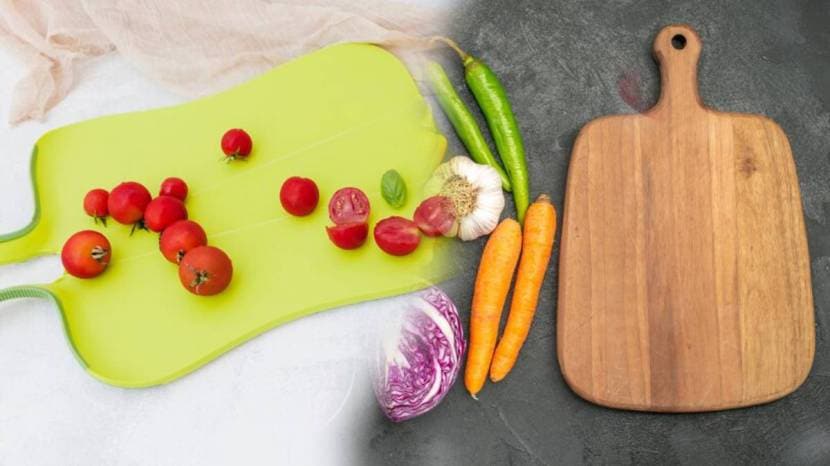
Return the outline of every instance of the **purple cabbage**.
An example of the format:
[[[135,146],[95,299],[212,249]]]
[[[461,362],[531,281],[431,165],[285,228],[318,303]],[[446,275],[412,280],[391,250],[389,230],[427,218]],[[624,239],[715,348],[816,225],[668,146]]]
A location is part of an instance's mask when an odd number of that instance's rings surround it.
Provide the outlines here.
[[[383,412],[391,421],[398,422],[407,420],[429,411],[439,403],[451,388],[457,377],[466,345],[457,309],[449,297],[439,289],[434,287],[410,297],[400,315],[400,319],[382,339],[376,359],[374,390]]]

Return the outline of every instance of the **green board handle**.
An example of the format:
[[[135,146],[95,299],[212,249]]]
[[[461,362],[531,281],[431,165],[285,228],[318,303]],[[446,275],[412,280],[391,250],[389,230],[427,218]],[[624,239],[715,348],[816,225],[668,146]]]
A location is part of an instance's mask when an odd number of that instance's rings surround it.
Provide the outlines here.
[[[84,368],[89,368],[88,364],[78,352],[62,306],[60,302],[52,292],[45,288],[40,286],[25,285],[12,287],[6,289],[0,290],[0,302],[18,299],[31,298],[47,299],[56,306],[61,317],[64,333],[75,357]]]
[[[40,235],[32,234],[38,224],[40,213],[39,199],[35,182],[35,164],[38,152],[38,146],[34,145],[32,150],[30,162],[30,168],[31,184],[35,201],[35,212],[29,224],[19,230],[4,234],[0,234],[0,265],[22,262],[40,255],[46,254],[40,251],[42,246]]]
[[[16,299],[29,298],[36,298],[49,299],[54,301],[55,297],[48,290],[34,286],[18,286],[6,289],[0,291],[0,302]]]

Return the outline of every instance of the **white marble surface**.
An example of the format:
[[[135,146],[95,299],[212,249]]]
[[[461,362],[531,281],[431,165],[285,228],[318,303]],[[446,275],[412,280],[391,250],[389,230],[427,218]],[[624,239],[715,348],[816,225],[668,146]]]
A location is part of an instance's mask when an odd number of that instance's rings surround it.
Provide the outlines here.
[[[0,465],[84,465],[342,464],[359,462],[360,452],[370,442],[362,426],[370,416],[380,416],[370,389],[363,357],[367,330],[395,300],[369,303],[326,312],[274,329],[174,383],[150,389],[122,389],[105,385],[89,376],[75,360],[65,338],[57,309],[43,300],[22,300],[0,303]],[[105,114],[172,105],[185,100],[160,88],[115,55],[104,56],[83,69],[76,89],[50,113],[45,122],[29,122],[13,128],[5,124],[12,85],[24,74],[15,59],[0,48],[0,144],[0,232],[10,232],[28,223],[34,210],[28,171],[31,147],[40,134],[51,128]],[[0,287],[50,281],[61,273],[59,260],[48,258],[21,265],[0,267]]]

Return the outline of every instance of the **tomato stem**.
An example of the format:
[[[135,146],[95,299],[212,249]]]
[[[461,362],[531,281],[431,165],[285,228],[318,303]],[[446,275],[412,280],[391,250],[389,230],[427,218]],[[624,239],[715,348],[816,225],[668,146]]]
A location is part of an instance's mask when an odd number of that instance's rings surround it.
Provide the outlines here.
[[[106,248],[99,246],[95,246],[92,250],[90,255],[95,261],[100,262],[107,257],[108,251]]]

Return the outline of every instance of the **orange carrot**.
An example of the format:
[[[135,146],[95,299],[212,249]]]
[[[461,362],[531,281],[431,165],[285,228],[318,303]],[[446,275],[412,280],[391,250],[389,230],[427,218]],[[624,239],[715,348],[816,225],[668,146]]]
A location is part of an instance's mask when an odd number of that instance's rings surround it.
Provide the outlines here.
[[[490,369],[490,378],[494,383],[502,380],[511,370],[526,339],[536,310],[539,294],[549,262],[556,230],[556,212],[548,197],[543,194],[528,209],[525,218],[521,259],[515,284],[509,316],[502,336],[495,351]]]
[[[487,242],[482,255],[475,284],[472,306],[470,328],[470,344],[465,372],[465,386],[474,398],[484,385],[497,339],[501,315],[521,249],[521,227],[518,222],[512,219],[505,219],[496,228]]]

